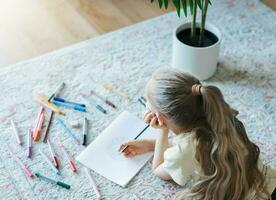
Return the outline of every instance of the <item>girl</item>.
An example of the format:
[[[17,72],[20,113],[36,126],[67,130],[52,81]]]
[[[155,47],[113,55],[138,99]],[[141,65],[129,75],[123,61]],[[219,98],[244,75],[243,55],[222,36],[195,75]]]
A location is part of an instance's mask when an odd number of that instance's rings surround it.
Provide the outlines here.
[[[162,179],[167,180],[173,180],[178,184],[183,186],[186,182],[188,178],[193,178],[194,182],[191,188],[177,194],[175,199],[230,200],[257,199],[271,199],[270,195],[275,187],[276,183],[276,170],[271,167],[263,166],[259,158],[260,150],[254,143],[250,141],[246,133],[243,125],[235,116],[239,113],[232,109],[225,101],[222,94],[218,88],[214,86],[204,86],[195,78],[189,75],[174,69],[164,69],[155,72],[149,81],[146,86],[146,94],[148,111],[143,119],[153,127],[161,130],[155,141],[143,140],[128,141],[122,144],[119,150],[123,149],[127,145],[130,147],[124,152],[124,156],[130,157],[151,151],[155,151],[152,163],[153,172]],[[172,144],[169,143],[169,129],[176,135],[173,139]]]

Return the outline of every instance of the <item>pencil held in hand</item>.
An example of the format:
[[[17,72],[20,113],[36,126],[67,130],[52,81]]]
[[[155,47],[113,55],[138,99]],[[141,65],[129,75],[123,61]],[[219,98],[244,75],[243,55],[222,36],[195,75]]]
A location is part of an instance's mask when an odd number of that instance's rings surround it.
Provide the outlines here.
[[[150,126],[151,125],[147,125],[134,139],[135,140],[137,140]],[[130,147],[127,145],[120,151],[120,153],[124,153],[126,151],[128,151],[126,150]]]
[[[141,139],[143,140],[132,140],[125,142],[122,144],[120,146],[118,151],[121,151],[124,147],[128,146],[128,148],[124,151],[123,155],[126,157],[131,157],[143,154],[154,151],[155,144],[155,140],[145,140]]]

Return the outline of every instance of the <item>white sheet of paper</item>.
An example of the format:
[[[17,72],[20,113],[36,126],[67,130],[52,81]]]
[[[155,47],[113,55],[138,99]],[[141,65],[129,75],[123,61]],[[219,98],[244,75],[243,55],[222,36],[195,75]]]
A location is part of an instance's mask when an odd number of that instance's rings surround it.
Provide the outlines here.
[[[118,148],[121,143],[125,141],[134,139],[145,127],[146,125],[142,120],[138,118],[134,115],[127,111],[124,111],[82,152],[76,158],[79,162],[103,176],[112,181],[124,187],[128,184],[130,180],[134,177],[153,155],[153,153],[149,153],[133,157],[134,158],[126,158],[118,152]],[[150,127],[137,139],[154,139],[156,136],[156,130]]]

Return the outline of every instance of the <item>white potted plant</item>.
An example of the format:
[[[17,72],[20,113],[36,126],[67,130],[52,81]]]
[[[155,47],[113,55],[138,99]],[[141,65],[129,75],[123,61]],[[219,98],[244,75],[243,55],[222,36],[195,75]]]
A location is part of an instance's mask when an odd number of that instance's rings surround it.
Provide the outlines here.
[[[221,34],[219,30],[213,25],[206,22],[206,18],[207,14],[208,6],[212,2],[209,0],[189,0],[190,12],[192,17],[192,21],[187,23],[183,23],[176,28],[173,33],[173,43],[172,62],[172,66],[180,69],[193,75],[201,80],[205,80],[211,77],[216,71],[219,53],[219,49],[221,40]],[[187,0],[172,0],[172,2],[177,11],[178,16],[180,17],[180,10],[183,9],[184,15],[187,16]],[[169,0],[158,0],[159,6],[161,9],[164,6],[166,10],[168,8]],[[201,23],[196,23],[197,9],[201,9]],[[154,0],[150,1],[154,3]]]

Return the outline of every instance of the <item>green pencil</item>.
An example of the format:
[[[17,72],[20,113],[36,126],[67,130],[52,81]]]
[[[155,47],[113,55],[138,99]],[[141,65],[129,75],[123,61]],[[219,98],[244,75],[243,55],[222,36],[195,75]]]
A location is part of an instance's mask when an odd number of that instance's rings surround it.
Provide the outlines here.
[[[35,175],[39,178],[47,182],[55,184],[67,189],[70,189],[70,185],[66,184],[62,182],[58,181],[55,180],[44,176],[39,173],[36,172]]]

